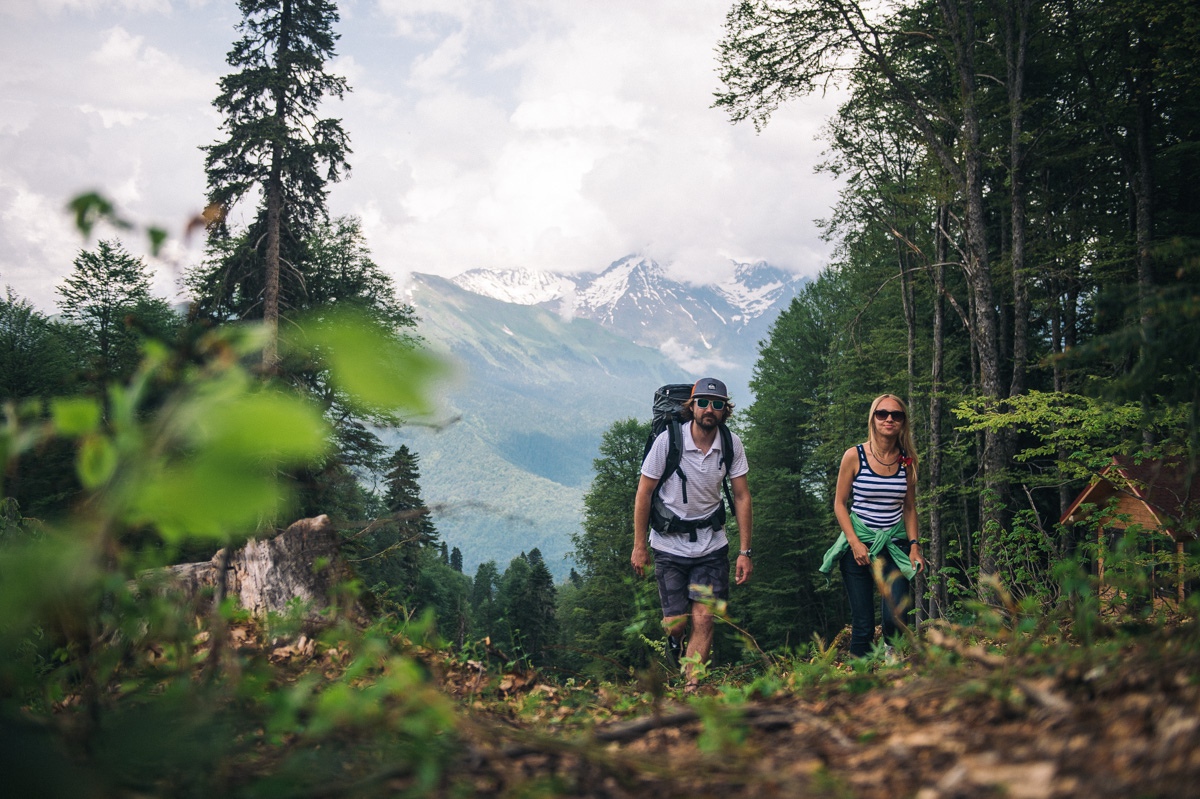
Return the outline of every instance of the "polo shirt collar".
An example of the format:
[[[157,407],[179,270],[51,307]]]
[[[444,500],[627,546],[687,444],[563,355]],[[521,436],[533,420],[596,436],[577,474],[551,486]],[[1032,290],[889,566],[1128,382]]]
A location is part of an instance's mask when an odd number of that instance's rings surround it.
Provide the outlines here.
[[[682,426],[683,438],[683,445],[684,449],[690,449],[696,451],[700,451],[698,446],[695,443],[692,434],[692,422],[688,422],[687,424]],[[722,450],[722,437],[718,432],[710,449],[709,452]]]

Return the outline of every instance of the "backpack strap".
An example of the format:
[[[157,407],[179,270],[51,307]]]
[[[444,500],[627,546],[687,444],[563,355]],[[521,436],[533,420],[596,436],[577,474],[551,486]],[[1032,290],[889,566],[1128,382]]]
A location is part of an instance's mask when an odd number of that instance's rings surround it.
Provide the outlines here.
[[[667,511],[659,496],[662,483],[673,473],[677,474],[681,482],[682,502],[687,505],[687,478],[681,467],[682,438],[681,423],[678,419],[672,419],[666,430],[669,437],[669,445],[664,471],[655,488],[651,498],[651,523],[655,530],[664,533],[688,533],[690,542],[697,541],[696,530],[708,526],[723,526],[726,516],[725,505],[721,504],[713,514],[706,519],[685,522]],[[736,507],[731,493],[728,476],[734,458],[732,432],[722,422],[719,426],[722,445],[721,461],[724,468],[722,483],[724,495],[730,509],[736,511]]]
[[[724,422],[720,422],[719,429],[722,445],[722,461],[724,468],[722,483],[724,494],[730,509],[736,513],[736,508],[731,494],[728,477],[734,458],[732,433]]]
[[[682,493],[682,501],[687,504],[687,478],[681,467],[682,440],[681,423],[678,419],[672,419],[668,424],[666,431],[668,438],[668,449],[663,472],[655,488],[653,498],[657,498],[664,481],[673,473],[680,477]]]
[[[733,440],[732,433],[725,423],[721,422],[719,425],[719,432],[721,437],[722,447],[722,462],[724,466],[726,476],[732,468],[734,457]]]
[[[696,542],[696,526],[681,526],[682,522],[678,517],[667,511],[660,497],[660,492],[664,482],[672,474],[676,474],[680,480],[683,504],[687,504],[687,478],[681,467],[682,453],[682,424],[678,418],[672,418],[665,431],[668,437],[668,449],[663,472],[651,496],[651,525],[661,532],[689,532],[689,541]]]

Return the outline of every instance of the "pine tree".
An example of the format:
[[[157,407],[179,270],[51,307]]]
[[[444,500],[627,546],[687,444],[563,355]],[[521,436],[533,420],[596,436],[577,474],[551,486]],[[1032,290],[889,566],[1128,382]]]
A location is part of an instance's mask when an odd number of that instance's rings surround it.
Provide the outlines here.
[[[830,347],[830,279],[824,277],[808,285],[776,321],[767,340],[763,341],[752,381],[756,400],[745,412],[747,457],[752,466],[749,477],[755,502],[755,549],[771,555],[756,560],[753,578],[739,594],[733,610],[764,649],[807,644],[815,631],[829,641],[842,623],[841,589],[815,570],[832,539],[832,508],[820,490],[844,448],[842,440],[823,448],[819,426],[826,408],[839,407],[848,398],[830,396],[826,376]]]
[[[528,644],[527,635],[528,595],[531,570],[527,555],[523,552],[511,560],[498,582],[496,600],[498,614],[494,641],[509,657],[528,660],[533,650]]]
[[[414,308],[398,300],[391,276],[372,260],[357,217],[342,217],[317,223],[297,246],[280,290],[283,317],[334,305],[356,309],[407,345],[416,345]],[[341,392],[318,361],[295,353],[280,362],[278,371],[294,384],[303,387],[320,403],[335,431],[338,457],[297,475],[306,512],[340,514],[350,518],[362,518],[367,514],[357,476],[384,472],[386,450],[376,430],[397,423],[391,416],[368,411]],[[258,274],[250,242],[256,235],[254,227],[236,238],[216,242],[210,250],[210,259],[187,275],[186,282],[196,300],[192,312],[217,323],[254,316],[261,304],[256,288],[248,288],[247,280]]]
[[[497,564],[493,561],[488,561],[479,565],[474,576],[469,596],[469,603],[471,611],[471,637],[480,640],[490,637],[495,638],[497,633],[498,610],[497,605],[497,595],[500,576]]]
[[[7,297],[0,300],[0,400],[18,400],[35,397],[47,397],[68,393],[71,382],[71,361],[61,329],[34,308],[29,301],[15,296],[9,288]]]
[[[436,622],[436,629],[443,639],[457,647],[461,647],[466,638],[470,623],[469,614],[469,597],[472,586],[470,578],[454,570],[436,554],[434,547],[421,550],[421,564],[413,603],[410,609],[420,612],[432,611]]]
[[[71,338],[68,326],[52,322],[34,308],[29,301],[15,296],[10,289],[5,299],[0,299],[0,404],[12,403],[19,408],[21,400],[68,395],[80,390],[75,378],[74,362],[68,345]],[[0,479],[0,496],[6,497],[27,516],[43,518],[55,516],[71,505],[70,497],[80,490],[75,468],[76,449],[70,440],[58,439],[45,442],[25,457],[18,458],[15,452],[8,453],[11,459]]]
[[[149,268],[145,261],[128,253],[118,241],[99,241],[95,251],[81,251],[74,261],[74,268],[58,288],[62,317],[76,327],[78,353],[94,385],[101,387],[113,380],[123,379],[132,373],[140,359],[139,343],[145,337],[165,337],[170,335],[179,321],[166,302],[151,295],[151,277]]]
[[[553,651],[549,648],[557,642],[558,630],[556,615],[557,596],[552,576],[539,549],[535,548],[529,552],[528,559],[530,566],[527,600],[527,614],[524,628],[526,645],[534,663],[544,667],[553,661]]]
[[[393,453],[387,464],[386,483],[383,500],[385,509],[391,517],[371,533],[364,545],[365,551],[360,573],[366,584],[384,592],[394,600],[417,609],[427,606],[426,599],[418,595],[417,587],[425,559],[422,554],[427,550],[436,550],[441,561],[442,551],[436,547],[438,535],[421,495],[418,456],[403,445]]]
[[[572,536],[573,558],[580,570],[570,604],[564,603],[558,621],[563,632],[564,655],[578,660],[577,669],[612,676],[614,661],[625,667],[645,665],[646,651],[638,638],[631,639],[627,632],[636,617],[640,594],[644,606],[658,609],[653,580],[635,581],[631,575],[629,559],[633,541],[633,505],[649,424],[629,419],[615,422],[602,437],[599,457],[593,461],[595,477],[585,498],[582,531]],[[661,635],[655,628],[649,635],[656,637]]]
[[[222,78],[214,105],[224,116],[225,139],[205,147],[209,200],[225,210],[256,189],[262,192],[262,204],[250,236],[240,241],[240,249],[226,253],[236,271],[230,281],[260,302],[259,314],[273,335],[264,353],[264,368],[270,371],[278,365],[275,337],[279,316],[281,262],[285,239],[297,249],[308,231],[325,218],[326,183],[338,181],[347,170],[348,138],[339,120],[318,117],[319,106],[328,97],[341,98],[348,89],[346,79],[326,72],[326,62],[333,57],[337,34],[332,29],[339,18],[335,3],[325,0],[240,0],[242,38],[235,43],[226,60],[236,71]],[[223,221],[211,231],[214,241],[229,238]]]

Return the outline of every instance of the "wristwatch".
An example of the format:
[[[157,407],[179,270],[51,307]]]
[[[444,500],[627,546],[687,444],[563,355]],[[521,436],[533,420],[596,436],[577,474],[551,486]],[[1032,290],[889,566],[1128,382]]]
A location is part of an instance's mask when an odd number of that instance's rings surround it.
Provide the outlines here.
[[[739,556],[745,556],[752,559],[753,552],[752,548],[738,551]]]
[[[919,539],[911,539],[907,541],[910,547],[910,548],[914,545],[918,545],[919,543]]]

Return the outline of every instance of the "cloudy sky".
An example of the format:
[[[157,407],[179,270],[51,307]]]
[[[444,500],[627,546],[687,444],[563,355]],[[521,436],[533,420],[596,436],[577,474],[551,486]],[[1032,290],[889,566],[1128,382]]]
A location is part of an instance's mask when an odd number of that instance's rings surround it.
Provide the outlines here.
[[[649,254],[684,279],[714,280],[731,271],[731,260],[765,260],[799,274],[814,275],[829,255],[814,220],[828,216],[838,187],[813,167],[821,160],[820,128],[835,103],[817,96],[796,102],[777,114],[762,134],[710,107],[717,89],[715,50],[731,0],[343,0],[335,71],[347,77],[353,91],[325,112],[341,119],[352,140],[351,176],[330,191],[330,212],[361,216],[375,261],[401,279],[412,270],[451,276],[475,267],[595,271],[632,252]],[[203,145],[218,139],[220,120],[211,103],[241,16],[234,0],[0,0],[0,283],[48,312],[55,307],[57,287],[84,245],[63,210],[70,196],[99,189],[132,221],[166,227],[174,239],[166,257],[155,264],[159,294],[175,298],[178,273],[201,257],[201,242],[183,240],[185,221],[204,206]],[[123,235],[128,249],[141,253],[141,236]]]

